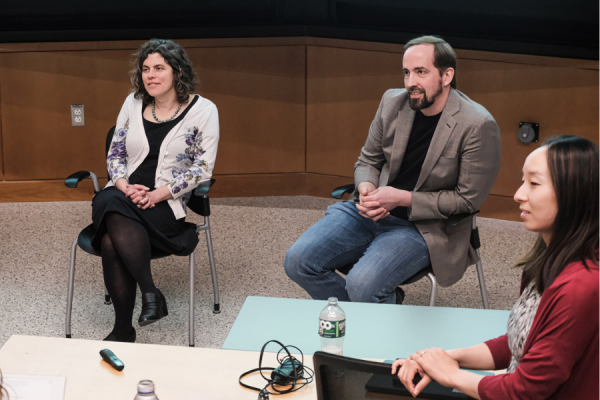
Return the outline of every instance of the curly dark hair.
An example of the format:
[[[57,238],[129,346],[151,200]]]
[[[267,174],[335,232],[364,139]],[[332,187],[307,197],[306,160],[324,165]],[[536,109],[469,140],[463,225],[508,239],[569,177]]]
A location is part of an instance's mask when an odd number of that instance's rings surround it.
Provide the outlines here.
[[[142,79],[143,64],[149,55],[156,53],[160,54],[171,67],[173,71],[174,86],[179,104],[186,103],[198,84],[193,65],[185,51],[181,46],[168,39],[152,39],[142,45],[138,51],[134,54],[133,69],[131,72],[131,81],[135,89],[135,98],[140,99],[146,104],[152,103],[153,98],[147,92]]]

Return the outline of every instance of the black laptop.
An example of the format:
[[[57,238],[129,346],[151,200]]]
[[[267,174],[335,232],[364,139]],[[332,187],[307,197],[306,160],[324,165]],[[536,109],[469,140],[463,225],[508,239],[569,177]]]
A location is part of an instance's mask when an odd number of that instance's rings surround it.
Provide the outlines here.
[[[412,395],[401,382],[396,375],[373,375],[371,379],[366,383],[366,391],[412,397]],[[431,381],[421,392],[418,397],[426,399],[443,400],[474,399],[454,388],[447,387],[443,386],[435,381]],[[417,374],[412,382],[416,385],[420,381],[421,377]],[[481,371],[470,371],[483,375],[493,375],[492,373]]]
[[[362,400],[366,399],[381,400],[388,400],[401,396],[405,398],[413,398],[396,376],[391,374],[391,361],[383,362],[378,362],[335,355],[318,351],[314,353],[313,360],[317,393],[317,400]],[[455,389],[444,387],[436,382],[432,382],[419,394],[418,398],[446,400],[472,399]],[[472,371],[484,375],[493,375],[486,372]]]

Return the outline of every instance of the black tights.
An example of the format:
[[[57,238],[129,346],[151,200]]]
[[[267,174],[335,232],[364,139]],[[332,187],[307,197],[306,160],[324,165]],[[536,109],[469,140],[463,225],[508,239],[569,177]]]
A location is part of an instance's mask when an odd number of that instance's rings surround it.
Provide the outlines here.
[[[125,339],[132,334],[132,319],[136,293],[136,284],[140,286],[141,293],[156,292],[156,288],[152,279],[150,264],[151,260],[151,247],[149,237],[143,225],[137,221],[117,213],[107,213],[106,220],[107,233],[102,237],[101,248],[104,282],[112,300],[115,312],[115,323],[113,332],[118,339]]]

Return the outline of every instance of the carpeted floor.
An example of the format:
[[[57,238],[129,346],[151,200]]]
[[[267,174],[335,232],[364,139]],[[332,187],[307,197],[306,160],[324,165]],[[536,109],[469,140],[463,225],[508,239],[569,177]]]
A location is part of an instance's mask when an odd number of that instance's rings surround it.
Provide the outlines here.
[[[308,298],[307,294],[287,278],[282,267],[286,250],[309,226],[322,217],[327,206],[334,201],[327,199],[301,196],[294,197],[211,199],[212,212],[211,221],[221,297],[222,312],[217,315],[212,314],[212,289],[204,236],[196,250],[196,345],[200,347],[221,347],[246,297],[250,295],[275,297]],[[13,334],[64,337],[64,322],[70,245],[82,228],[92,222],[90,202],[61,202],[57,203],[0,203],[0,347]],[[483,265],[491,306],[496,309],[510,309],[518,296],[520,271],[512,267],[516,259],[525,254],[536,238],[519,223],[479,218],[478,223],[481,232]],[[138,342],[174,345],[188,345],[188,258],[169,257],[153,262],[153,273],[156,284],[166,296],[170,316],[146,328],[138,328]],[[74,338],[100,340],[111,331],[113,319],[112,306],[103,305],[103,285],[100,259],[79,250],[77,260],[72,330]],[[475,269],[471,267],[460,282],[449,288],[439,288],[437,306],[482,308]],[[405,286],[406,296],[405,304],[428,305],[429,289],[428,279],[423,279],[415,284]],[[202,219],[194,214],[189,220],[200,223]],[[140,303],[139,297],[134,315],[139,315]]]

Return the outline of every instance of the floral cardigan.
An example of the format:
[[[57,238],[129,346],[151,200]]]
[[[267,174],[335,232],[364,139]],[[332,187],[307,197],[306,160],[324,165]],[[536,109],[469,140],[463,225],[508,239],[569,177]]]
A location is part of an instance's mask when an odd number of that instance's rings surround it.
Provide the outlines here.
[[[168,133],[161,145],[155,179],[155,187],[167,186],[174,199],[167,200],[177,220],[187,215],[185,205],[191,196],[191,192],[201,182],[211,178],[217,150],[219,135],[218,109],[210,100],[200,97],[178,124]],[[110,180],[106,187],[113,186],[119,178],[128,178],[144,160],[149,152],[149,146],[143,125],[142,108],[142,101],[134,98],[131,93],[125,101],[117,120],[115,131],[107,157],[107,166]]]

